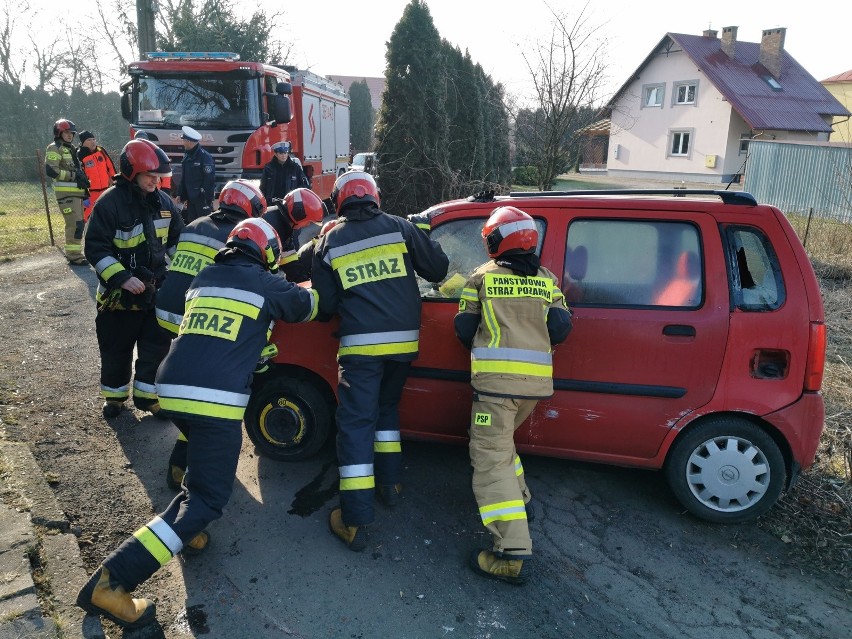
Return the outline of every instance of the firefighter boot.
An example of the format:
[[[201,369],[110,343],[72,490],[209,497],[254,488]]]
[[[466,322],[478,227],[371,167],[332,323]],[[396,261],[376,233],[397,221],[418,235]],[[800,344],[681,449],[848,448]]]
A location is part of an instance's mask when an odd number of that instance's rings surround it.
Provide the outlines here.
[[[382,502],[388,507],[392,508],[398,505],[402,491],[402,486],[401,482],[396,484],[382,485],[383,484],[378,485],[378,494]]]
[[[181,489],[182,484],[186,470],[186,461],[188,444],[185,438],[177,438],[169,459],[166,478],[166,482],[169,488],[176,491]]]
[[[470,557],[470,567],[478,574],[517,585],[521,585],[525,583],[530,573],[530,560],[512,559],[505,556],[500,556],[490,551],[473,551]]]
[[[118,582],[111,578],[108,569],[101,566],[91,577],[78,594],[76,602],[79,607],[91,614],[102,615],[121,626],[125,628],[137,628],[145,626],[155,620],[155,605],[151,600],[132,598]]]
[[[330,513],[329,520],[329,527],[330,531],[343,541],[350,550],[357,552],[363,551],[367,546],[367,535],[365,527],[348,526],[343,522],[341,509],[337,508]]]
[[[110,400],[106,400],[102,407],[102,411],[103,417],[108,419],[116,417],[120,414],[124,407],[124,403],[121,401]]]
[[[196,535],[193,539],[183,546],[182,553],[185,555],[196,556],[205,551],[210,542],[210,535],[205,530]]]
[[[169,419],[162,413],[158,400],[138,399],[134,397],[133,403],[136,408],[142,411],[151,413],[157,420],[165,420]]]

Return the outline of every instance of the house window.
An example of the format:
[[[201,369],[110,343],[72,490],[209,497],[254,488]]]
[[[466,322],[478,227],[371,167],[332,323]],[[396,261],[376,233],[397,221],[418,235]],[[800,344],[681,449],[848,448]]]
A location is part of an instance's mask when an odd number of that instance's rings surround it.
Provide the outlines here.
[[[750,141],[752,137],[750,133],[744,133],[740,135],[739,150],[739,155],[747,154]]]
[[[674,83],[673,90],[673,96],[674,104],[684,105],[689,104],[695,104],[696,101],[698,80],[694,80],[692,81],[678,82]]]
[[[665,84],[652,84],[643,86],[643,97],[641,107],[642,108],[662,107],[665,89]]]
[[[691,151],[692,129],[685,130],[676,130],[670,131],[669,138],[670,138],[669,151],[669,156],[684,157],[689,157]]]

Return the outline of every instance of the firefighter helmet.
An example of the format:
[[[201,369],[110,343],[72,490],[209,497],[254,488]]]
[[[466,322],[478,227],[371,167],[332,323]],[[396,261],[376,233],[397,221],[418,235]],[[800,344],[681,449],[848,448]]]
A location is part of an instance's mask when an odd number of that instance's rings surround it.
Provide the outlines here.
[[[482,234],[490,258],[496,258],[507,253],[524,253],[533,251],[536,247],[538,242],[538,231],[533,218],[526,213],[512,206],[498,207],[493,211],[483,227]]]
[[[149,135],[146,131],[142,130],[136,130],[135,134],[133,139],[141,139],[150,140],[150,136]]]
[[[55,122],[53,128],[53,132],[54,138],[59,138],[62,133],[66,131],[70,131],[75,134],[77,130],[75,125],[72,121],[65,119],[60,119]]]
[[[380,199],[377,185],[373,177],[368,173],[361,171],[348,171],[337,178],[330,197],[338,215],[347,205],[368,202],[373,202],[376,206],[380,206]]]
[[[226,242],[226,246],[237,250],[259,263],[269,271],[276,272],[278,268],[278,262],[281,251],[280,238],[272,225],[262,218],[251,218],[241,221],[232,229]]]
[[[249,181],[242,179],[227,182],[219,194],[219,208],[225,210],[234,212],[244,217],[260,217],[266,211],[267,203],[261,191]]]
[[[319,196],[311,190],[307,188],[298,188],[286,194],[283,201],[283,208],[294,230],[303,228],[311,224],[317,224],[321,222],[325,214],[325,209]]]
[[[120,156],[120,174],[129,181],[133,181],[138,174],[147,173],[161,177],[168,177],[172,175],[171,167],[167,155],[157,146],[148,140],[142,139],[135,139],[128,142],[124,147]]]

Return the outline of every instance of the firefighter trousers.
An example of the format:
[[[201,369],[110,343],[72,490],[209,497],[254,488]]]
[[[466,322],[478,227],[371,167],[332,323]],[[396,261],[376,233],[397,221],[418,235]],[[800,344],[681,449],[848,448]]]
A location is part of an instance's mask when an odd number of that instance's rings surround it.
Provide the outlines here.
[[[155,310],[151,308],[147,310],[131,311],[126,310],[100,311],[96,318],[96,331],[101,361],[100,383],[102,396],[108,400],[123,402],[129,397],[134,348],[137,354],[133,392],[135,405],[145,411],[158,402],[155,386],[156,371],[170,348],[171,339],[156,321]]]
[[[347,356],[339,359],[338,409],[336,414],[337,426],[337,453],[340,477],[340,502],[344,524],[351,526],[367,525],[373,522],[375,485],[393,485],[401,482],[402,466],[398,406],[410,366],[410,361],[399,361],[367,356]]]
[[[82,241],[84,228],[83,213],[83,197],[74,197],[66,196],[57,198],[58,206],[63,216],[65,228],[65,251],[66,259],[71,262],[80,260],[84,258],[82,250]]]
[[[102,563],[128,592],[146,580],[164,565],[209,524],[220,517],[231,496],[242,442],[242,422],[169,415],[181,431],[191,435],[188,447],[188,466],[182,489],[165,510],[129,537]]]
[[[531,498],[524,476],[523,466],[514,446],[514,432],[532,412],[539,400],[535,399],[506,398],[475,394],[472,406],[469,449],[473,471],[472,485],[482,523],[491,534],[494,552],[521,558],[532,557],[532,543],[529,531],[525,505]]]

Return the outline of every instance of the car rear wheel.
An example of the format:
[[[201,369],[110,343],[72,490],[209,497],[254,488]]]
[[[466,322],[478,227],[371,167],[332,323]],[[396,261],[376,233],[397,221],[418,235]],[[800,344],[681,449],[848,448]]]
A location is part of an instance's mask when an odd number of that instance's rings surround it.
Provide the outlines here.
[[[260,383],[253,391],[247,407],[244,420],[247,434],[262,456],[283,461],[297,461],[306,459],[318,452],[327,439],[331,428],[331,412],[324,396],[316,386],[308,381],[284,377],[274,377]]]
[[[764,513],[776,503],[785,483],[785,465],[782,453],[773,438],[756,425],[744,419],[733,417],[719,417],[704,422],[693,427],[672,446],[666,465],[667,479],[678,500],[692,513],[706,520],[719,523],[735,523],[750,520]]]

